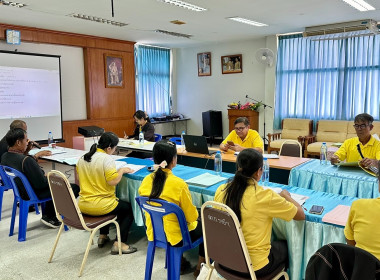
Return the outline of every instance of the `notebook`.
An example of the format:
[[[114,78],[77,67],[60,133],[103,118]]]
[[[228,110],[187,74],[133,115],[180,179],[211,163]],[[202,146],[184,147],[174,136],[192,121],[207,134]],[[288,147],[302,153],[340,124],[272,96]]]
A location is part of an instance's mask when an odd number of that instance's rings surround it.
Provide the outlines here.
[[[345,226],[349,215],[350,210],[350,206],[343,205],[339,205],[336,207],[331,211],[325,214],[323,218],[322,219],[323,222],[330,223],[338,225]]]
[[[204,173],[204,174],[194,177],[190,179],[186,180],[186,183],[193,185],[204,187],[208,187],[220,182],[223,181],[227,180],[227,178],[215,175],[208,173]]]
[[[183,137],[185,144],[186,151],[189,152],[197,153],[202,154],[206,154],[211,155],[216,153],[216,151],[214,151],[210,152],[208,149],[206,137],[202,136],[188,135],[183,135]]]

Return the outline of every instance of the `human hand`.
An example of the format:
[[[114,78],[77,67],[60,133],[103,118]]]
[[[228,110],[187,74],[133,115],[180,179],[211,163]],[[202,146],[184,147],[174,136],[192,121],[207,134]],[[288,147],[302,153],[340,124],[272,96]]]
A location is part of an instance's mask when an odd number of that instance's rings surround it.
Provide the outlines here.
[[[282,190],[279,195],[287,200],[290,198],[291,198],[291,197],[290,193],[286,190]]]
[[[120,168],[119,171],[120,172],[124,173],[122,174],[129,173],[133,173],[134,171],[134,170],[128,167],[122,167],[124,168]]]
[[[221,144],[220,147],[220,149],[224,151],[228,151],[228,150],[230,146],[227,144]]]
[[[376,159],[363,158],[360,162],[360,166],[361,164],[363,167],[370,168],[368,167],[373,166],[377,168],[377,164],[378,164]]]
[[[51,151],[46,150],[42,150],[44,151],[41,151],[35,154],[36,159],[41,158],[39,157],[50,156],[52,155]]]
[[[237,152],[239,152],[245,149],[245,148],[239,145],[235,144],[234,146],[231,146],[231,149]]]
[[[330,159],[332,165],[333,164],[334,165],[340,162],[339,157],[335,155],[332,155]]]

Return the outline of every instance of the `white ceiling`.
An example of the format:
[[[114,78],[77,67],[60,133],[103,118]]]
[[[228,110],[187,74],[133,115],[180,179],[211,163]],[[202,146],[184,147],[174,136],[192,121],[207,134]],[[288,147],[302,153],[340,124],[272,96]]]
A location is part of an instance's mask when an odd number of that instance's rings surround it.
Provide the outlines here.
[[[115,17],[111,17],[111,0],[23,0],[27,7],[21,8],[10,7],[0,5],[0,22],[5,23],[99,36],[132,41],[153,45],[171,47],[187,47],[229,41],[247,40],[276,34],[303,31],[306,26],[326,24],[363,19],[372,19],[380,21],[380,0],[366,0],[377,10],[366,12],[359,12],[341,0],[206,0],[188,0],[187,2],[207,8],[206,12],[195,12],[153,0],[114,0]],[[119,27],[88,21],[66,16],[72,13],[79,13],[127,23],[127,26]],[[256,27],[235,22],[225,19],[234,16],[238,16],[268,24],[268,27]],[[153,32],[155,29],[160,29],[193,35],[192,39],[179,38]],[[174,25],[169,22],[173,20],[180,20],[188,23],[184,25]]]

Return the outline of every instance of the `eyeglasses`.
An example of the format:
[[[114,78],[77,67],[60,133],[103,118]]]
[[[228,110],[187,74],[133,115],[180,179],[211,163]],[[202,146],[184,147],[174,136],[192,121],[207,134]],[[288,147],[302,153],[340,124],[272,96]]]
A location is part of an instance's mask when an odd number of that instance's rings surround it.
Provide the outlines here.
[[[236,132],[237,131],[242,131],[247,127],[245,126],[243,127],[236,127],[234,128]]]
[[[368,126],[370,125],[368,124],[362,124],[360,125],[356,124],[352,126],[356,129],[364,129]]]

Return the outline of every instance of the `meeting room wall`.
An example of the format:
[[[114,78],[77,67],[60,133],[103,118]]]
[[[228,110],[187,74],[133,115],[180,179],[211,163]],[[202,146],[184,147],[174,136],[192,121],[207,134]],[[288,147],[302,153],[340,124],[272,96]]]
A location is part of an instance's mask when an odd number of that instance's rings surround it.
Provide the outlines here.
[[[275,66],[269,68],[258,62],[255,57],[255,54],[258,49],[268,47],[276,52],[276,36],[244,41],[238,41],[227,43],[217,43],[199,47],[177,49],[175,53],[176,75],[175,87],[173,87],[173,100],[175,100],[173,110],[182,113],[191,118],[188,124],[188,134],[202,135],[203,131],[202,126],[202,112],[210,110],[215,110],[222,111],[223,131],[224,138],[228,135],[228,124],[227,105],[232,102],[236,102],[240,101],[243,104],[250,100],[245,97],[247,95],[258,100],[263,101],[269,105],[274,106],[275,70]],[[242,54],[242,73],[236,74],[221,74],[221,56],[229,55]],[[212,76],[206,76],[198,77],[197,66],[197,54],[202,52],[211,52],[211,58]],[[273,109],[266,109],[266,134],[273,131]],[[263,136],[264,113],[262,106],[259,111],[259,134]]]
[[[14,51],[17,49],[18,52],[24,52],[42,54],[57,55],[61,56],[61,77],[62,111],[62,117],[63,121],[82,120],[87,118],[86,105],[85,78],[84,70],[83,49],[79,47],[74,47],[48,44],[28,43],[23,43],[19,45],[11,45],[7,44],[3,41],[0,41],[0,50]]]
[[[30,27],[4,24],[0,23],[0,47],[9,50],[17,49],[20,51],[61,55],[62,77],[61,81],[62,85],[63,137],[67,142],[63,145],[67,147],[72,147],[72,137],[78,135],[78,126],[98,125],[108,131],[113,131],[122,137],[125,130],[128,134],[132,134],[134,127],[133,113],[135,112],[135,89],[134,66],[134,42],[113,39],[73,33],[42,29]],[[123,86],[107,86],[105,81],[106,77],[105,57],[118,57],[122,59],[122,71]],[[21,32],[22,45],[10,46],[4,44],[5,29],[15,29]]]

